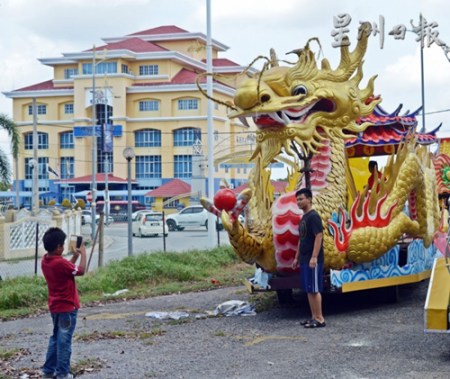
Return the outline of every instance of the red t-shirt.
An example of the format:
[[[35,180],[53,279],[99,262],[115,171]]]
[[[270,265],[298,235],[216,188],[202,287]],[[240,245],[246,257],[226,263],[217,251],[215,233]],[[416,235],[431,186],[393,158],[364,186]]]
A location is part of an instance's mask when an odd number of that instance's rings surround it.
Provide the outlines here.
[[[41,268],[47,283],[48,291],[48,306],[51,313],[69,312],[80,308],[80,302],[74,276],[81,275],[80,270],[75,264],[58,255],[51,255],[45,254],[41,263]]]

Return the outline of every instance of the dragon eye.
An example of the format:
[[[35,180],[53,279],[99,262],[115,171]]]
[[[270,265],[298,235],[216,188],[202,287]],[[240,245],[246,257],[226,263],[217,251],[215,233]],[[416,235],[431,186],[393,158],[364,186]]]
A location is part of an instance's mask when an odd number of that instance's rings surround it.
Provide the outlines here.
[[[296,86],[292,91],[292,95],[295,96],[302,95],[306,95],[307,93],[307,88],[303,85],[298,85],[300,86]]]

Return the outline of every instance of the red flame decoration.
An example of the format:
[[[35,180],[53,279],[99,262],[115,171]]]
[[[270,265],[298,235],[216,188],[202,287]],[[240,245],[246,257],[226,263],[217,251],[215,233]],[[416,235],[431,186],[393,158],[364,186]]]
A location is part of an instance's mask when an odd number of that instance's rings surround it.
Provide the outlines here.
[[[375,227],[379,228],[387,226],[392,218],[392,214],[398,203],[396,202],[390,206],[387,212],[384,216],[381,213],[381,208],[387,198],[387,194],[380,198],[376,205],[375,213],[369,213],[369,196],[365,197],[363,205],[363,211],[361,216],[357,216],[357,209],[359,206],[361,199],[359,192],[352,206],[350,212],[351,217],[349,219],[343,208],[340,208],[341,220],[342,220],[340,224],[330,220],[328,222],[333,231],[333,237],[336,246],[340,252],[345,252],[348,248],[351,235],[354,230],[364,227]],[[348,228],[347,226],[348,220],[350,222]]]

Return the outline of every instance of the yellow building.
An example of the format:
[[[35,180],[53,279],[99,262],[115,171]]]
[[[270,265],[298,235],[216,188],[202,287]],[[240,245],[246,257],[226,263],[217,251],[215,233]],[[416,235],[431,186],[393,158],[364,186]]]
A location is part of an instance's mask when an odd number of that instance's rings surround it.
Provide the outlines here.
[[[179,178],[192,185],[193,178],[204,178],[207,174],[207,101],[196,85],[198,74],[206,72],[206,36],[201,33],[192,33],[175,26],[162,26],[124,36],[104,39],[105,45],[74,53],[63,53],[61,57],[39,59],[41,63],[53,67],[53,79],[4,93],[13,100],[13,118],[23,137],[18,161],[14,165],[14,187],[22,193],[21,203],[29,203],[33,184],[30,162],[33,157],[33,124],[38,128],[38,153],[39,191],[42,197],[56,197],[59,202],[65,198],[82,197],[92,189],[92,173],[96,173],[96,186],[100,200],[105,186],[105,173],[110,173],[107,180],[111,199],[126,198],[127,163],[123,155],[124,147],[133,147],[135,154],[132,164],[133,198],[144,202],[144,194],[175,178]],[[215,156],[228,155],[240,147],[250,152],[254,136],[249,129],[238,121],[228,121],[226,106],[214,103],[213,110],[214,148]],[[213,39],[212,47],[213,69],[223,79],[215,79],[213,83],[214,98],[220,99],[224,103],[233,99],[235,82],[245,68],[218,55],[229,47]],[[219,187],[220,180],[225,179],[235,187],[246,181],[249,167],[241,164],[224,164],[222,159],[215,168],[215,189]],[[207,185],[204,179],[200,189],[204,196]],[[206,80],[201,80],[201,85],[206,93]],[[94,139],[92,125],[96,125]]]

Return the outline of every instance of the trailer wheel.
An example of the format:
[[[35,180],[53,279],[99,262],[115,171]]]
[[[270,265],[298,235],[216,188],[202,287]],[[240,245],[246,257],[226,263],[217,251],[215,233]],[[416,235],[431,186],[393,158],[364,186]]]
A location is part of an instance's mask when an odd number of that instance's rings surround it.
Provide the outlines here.
[[[287,304],[289,304],[293,302],[293,296],[292,289],[278,289],[280,290],[276,290],[279,303],[282,305]]]
[[[384,294],[386,302],[391,304],[396,303],[400,300],[400,294],[399,287],[400,286],[397,285],[393,286],[385,287],[384,292]]]
[[[400,299],[399,285],[396,285],[392,286],[382,287],[374,290],[377,297],[381,302],[391,304],[397,303]]]

